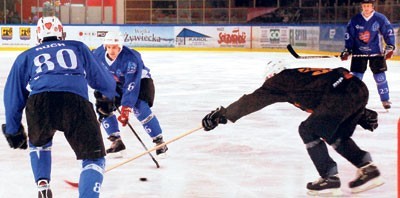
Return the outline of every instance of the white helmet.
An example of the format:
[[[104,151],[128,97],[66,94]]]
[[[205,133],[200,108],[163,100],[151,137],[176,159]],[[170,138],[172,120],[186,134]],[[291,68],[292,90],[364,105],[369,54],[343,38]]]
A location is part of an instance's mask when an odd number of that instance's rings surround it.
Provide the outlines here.
[[[286,69],[286,63],[282,60],[272,60],[267,63],[266,74],[266,79],[268,79],[272,77],[277,74]]]
[[[39,43],[42,43],[43,39],[47,37],[57,37],[58,40],[64,40],[64,37],[63,26],[59,19],[57,17],[53,16],[48,16],[46,17],[42,17],[38,20],[36,32],[37,34],[37,38]]]
[[[123,38],[121,33],[117,32],[110,31],[109,33],[108,31],[106,35],[105,35],[103,44],[105,48],[105,45],[114,45],[116,44],[122,49],[123,42]]]

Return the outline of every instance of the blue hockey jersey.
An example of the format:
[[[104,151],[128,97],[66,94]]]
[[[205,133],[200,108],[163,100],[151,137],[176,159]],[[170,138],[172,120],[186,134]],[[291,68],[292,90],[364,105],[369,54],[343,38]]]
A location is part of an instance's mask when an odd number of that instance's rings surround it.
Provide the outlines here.
[[[149,68],[145,67],[142,59],[140,53],[135,50],[129,48],[123,45],[120,52],[115,60],[111,62],[107,61],[106,55],[106,51],[103,44],[93,51],[94,55],[105,65],[114,77],[115,80],[122,85],[122,89],[123,93],[121,100],[121,106],[127,106],[133,108],[135,105],[138,99],[140,91],[140,86],[141,78],[150,78]]]
[[[389,45],[395,46],[395,33],[393,28],[391,24],[387,18],[382,14],[378,12],[374,11],[371,17],[367,19],[360,13],[354,16],[349,22],[347,26],[347,31],[345,35],[345,48],[352,50],[352,54],[383,54],[383,46],[382,37],[386,44]]]
[[[6,113],[6,132],[11,134],[18,131],[21,122],[23,110],[26,104],[27,98],[31,95],[43,92],[70,92],[81,96],[88,99],[88,85],[92,88],[98,90],[110,99],[118,95],[115,90],[116,83],[113,78],[104,66],[97,61],[87,46],[81,42],[77,41],[60,41],[48,41],[25,51],[18,56],[15,61],[8,76],[4,91],[4,102]]]

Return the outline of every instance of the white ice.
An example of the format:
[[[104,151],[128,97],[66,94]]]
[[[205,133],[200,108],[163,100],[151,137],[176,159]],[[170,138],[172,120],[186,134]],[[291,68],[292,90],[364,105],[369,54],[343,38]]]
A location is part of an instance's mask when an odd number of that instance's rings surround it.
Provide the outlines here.
[[[148,155],[105,173],[101,194],[102,198],[160,197],[164,198],[213,197],[219,198],[284,197],[306,197],[306,183],[315,180],[319,177],[297,132],[299,123],[307,118],[308,114],[286,103],[275,104],[242,118],[233,124],[221,125],[209,132],[200,130],[169,144],[168,158],[158,160],[162,168],[157,169]],[[314,67],[349,67],[350,61],[343,62],[335,58],[325,59],[296,60],[287,53],[247,52],[202,52],[164,51],[142,51],[142,56],[146,65],[150,68],[156,87],[156,99],[153,111],[160,121],[166,141],[200,126],[201,119],[208,113],[221,105],[225,107],[246,93],[250,93],[263,83],[266,61],[276,59],[284,59],[293,67],[301,66]],[[397,197],[397,120],[400,114],[400,62],[390,61],[387,75],[393,107],[388,113],[382,108],[371,72],[367,71],[364,80],[370,89],[370,99],[368,107],[379,112],[379,128],[373,132],[366,131],[358,127],[353,137],[361,148],[370,152],[375,163],[379,168],[385,181],[384,186],[358,194],[351,194],[347,183],[355,178],[357,169],[330,148],[330,154],[338,164],[344,197],[353,197],[390,198]],[[37,192],[30,166],[28,150],[11,150],[3,136],[0,142],[0,179],[0,198],[29,197],[37,197]],[[74,154],[65,140],[61,132],[55,134],[52,154],[53,158],[51,186],[55,197],[60,198],[78,197],[78,191],[64,183],[65,179],[77,182],[80,171],[80,162],[75,160]],[[127,148],[123,159],[107,159],[108,168],[145,151],[129,128],[125,126],[122,130],[122,135]],[[4,85],[11,66],[19,52],[0,52],[0,98],[3,102]],[[137,120],[131,115],[131,123],[149,149],[154,145]],[[4,124],[4,107],[2,103],[0,114],[0,121]],[[138,181],[142,177],[147,177],[147,182]],[[105,139],[105,147],[109,146],[109,141]]]

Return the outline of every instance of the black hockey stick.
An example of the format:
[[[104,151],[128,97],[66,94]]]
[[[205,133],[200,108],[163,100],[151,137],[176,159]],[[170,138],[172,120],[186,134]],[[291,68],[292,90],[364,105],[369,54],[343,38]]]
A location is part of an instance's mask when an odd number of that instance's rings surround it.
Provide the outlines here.
[[[136,132],[132,126],[129,122],[128,120],[127,124],[136,137],[142,145],[145,150],[148,151],[148,149],[146,145],[144,144],[142,140]],[[150,157],[151,157],[153,161],[156,165],[157,168],[160,168],[160,166],[158,162],[150,152],[148,153]],[[121,113],[120,109],[117,109],[119,113]]]
[[[288,44],[287,47],[288,51],[297,59],[309,59],[326,58],[331,58],[340,57],[336,55],[334,56],[319,55],[315,56],[300,56],[294,49],[291,44]]]
[[[341,57],[338,55],[333,55],[329,56],[325,55],[309,56],[300,56],[294,49],[291,45],[292,44],[288,44],[287,47],[288,51],[297,59],[310,59],[327,58],[334,58]],[[353,54],[350,56],[355,57],[375,57],[384,56],[384,54]]]

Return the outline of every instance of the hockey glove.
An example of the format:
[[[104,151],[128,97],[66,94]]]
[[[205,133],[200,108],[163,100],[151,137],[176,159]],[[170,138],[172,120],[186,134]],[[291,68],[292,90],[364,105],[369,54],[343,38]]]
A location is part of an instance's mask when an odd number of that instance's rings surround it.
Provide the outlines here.
[[[109,99],[96,90],[95,92],[94,90],[94,95],[96,99],[96,103],[95,104],[96,108],[96,112],[98,113],[100,122],[105,118],[106,118],[113,114],[113,110],[114,112],[116,109],[114,103],[115,100],[113,99]]]
[[[118,116],[118,120],[121,122],[122,126],[126,126],[127,122],[128,124],[129,117],[129,113],[133,111],[132,110],[131,108],[126,106],[122,106],[120,115]]]
[[[358,124],[362,127],[367,130],[373,131],[374,130],[378,127],[378,116],[377,112],[374,111],[369,109],[365,109],[363,114],[358,122]]]
[[[348,58],[351,54],[352,53],[351,50],[350,50],[346,48],[341,52],[340,57],[342,61],[344,61],[348,60]]]
[[[16,149],[27,149],[27,136],[25,132],[24,128],[22,124],[21,125],[18,132],[15,134],[7,134],[6,131],[6,124],[2,124],[2,129],[4,136],[5,134],[6,139],[8,142],[10,147]]]
[[[228,123],[227,122],[227,120],[225,116],[226,110],[225,108],[221,106],[221,107],[218,108],[205,116],[202,120],[202,126],[203,126],[205,131],[209,131],[213,129],[218,126],[219,123],[224,124]]]
[[[393,57],[395,47],[392,45],[386,45],[384,52],[384,54],[385,60],[389,59]]]

